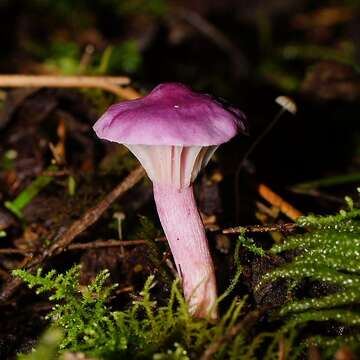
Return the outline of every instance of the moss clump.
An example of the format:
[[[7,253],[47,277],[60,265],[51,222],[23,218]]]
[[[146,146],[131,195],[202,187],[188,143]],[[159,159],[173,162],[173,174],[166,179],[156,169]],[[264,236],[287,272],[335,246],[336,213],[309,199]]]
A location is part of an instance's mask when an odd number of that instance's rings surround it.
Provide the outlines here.
[[[101,272],[91,284],[80,291],[79,282],[79,267],[75,266],[63,275],[52,271],[43,276],[41,269],[34,275],[21,270],[14,271],[15,275],[19,276],[31,287],[36,287],[36,293],[51,292],[50,301],[55,302],[53,309],[47,316],[52,321],[51,328],[61,329],[63,336],[57,347],[58,357],[65,351],[82,352],[89,356],[101,359],[117,359],[121,358],[132,359],[199,359],[207,348],[216,344],[216,351],[212,359],[256,359],[259,351],[263,353],[270,342],[277,343],[281,334],[261,333],[249,338],[251,326],[245,326],[235,331],[235,325],[243,320],[245,300],[235,298],[225,314],[216,324],[192,318],[176,281],[173,283],[167,306],[158,307],[156,301],[151,298],[151,290],[156,284],[153,276],[149,277],[140,293],[140,300],[132,302],[131,306],[122,311],[112,311],[106,303],[112,288],[104,285],[110,274],[106,271]],[[35,354],[43,349],[41,342],[38,349],[27,357],[23,354],[21,359],[38,359]],[[276,345],[263,359],[271,359],[277,351]]]
[[[353,201],[347,197],[348,210],[341,210],[337,215],[321,216],[310,215],[299,219],[297,224],[307,232],[303,234],[288,236],[283,243],[273,246],[269,253],[280,255],[287,252],[294,255],[291,262],[266,274],[257,285],[258,288],[269,282],[273,282],[279,279],[285,279],[289,282],[288,300],[280,310],[279,315],[286,321],[284,329],[303,327],[307,324],[322,323],[328,323],[328,328],[338,328],[342,330],[330,337],[315,331],[312,325],[311,338],[312,344],[317,344],[329,354],[333,354],[341,344],[346,344],[355,350],[359,352],[360,334],[360,313],[358,309],[360,301],[360,209],[354,207]],[[305,281],[307,292],[320,283],[327,291],[321,294],[310,296],[306,294],[299,298],[299,288],[303,287]]]

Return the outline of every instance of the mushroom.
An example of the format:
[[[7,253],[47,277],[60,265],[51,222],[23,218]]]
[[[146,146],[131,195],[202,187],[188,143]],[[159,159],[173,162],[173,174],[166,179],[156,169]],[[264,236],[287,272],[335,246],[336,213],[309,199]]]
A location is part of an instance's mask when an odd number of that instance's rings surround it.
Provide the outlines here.
[[[196,93],[184,85],[176,83],[165,83],[159,85],[148,95],[140,99],[121,102],[110,107],[94,125],[94,130],[99,138],[123,144],[138,158],[153,183],[154,197],[159,217],[170,247],[190,311],[194,317],[215,319],[217,315],[216,302],[217,294],[215,273],[203,224],[195,201],[192,185],[199,172],[208,162],[219,145],[229,140],[239,132],[246,132],[245,117],[240,110],[227,106],[208,95]]]

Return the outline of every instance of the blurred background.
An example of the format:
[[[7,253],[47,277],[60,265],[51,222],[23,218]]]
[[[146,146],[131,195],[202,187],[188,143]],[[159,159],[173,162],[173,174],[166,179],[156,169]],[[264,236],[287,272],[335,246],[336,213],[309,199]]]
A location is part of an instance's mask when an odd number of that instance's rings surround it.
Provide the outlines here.
[[[221,227],[246,224],[279,222],[278,217],[258,201],[258,184],[266,184],[302,212],[330,213],[344,204],[344,195],[354,195],[360,179],[360,1],[262,0],[91,0],[0,0],[0,74],[125,75],[130,77],[134,88],[144,94],[161,82],[182,82],[199,91],[210,93],[240,108],[247,115],[251,136],[240,136],[220,148],[214,159],[199,178],[197,187],[199,205],[207,224]],[[24,265],[23,253],[45,247],[106,194],[135,166],[136,162],[122,147],[101,143],[94,135],[91,126],[109,105],[119,100],[112,94],[86,89],[2,89],[0,84],[0,239],[4,248],[16,249],[17,253],[3,256],[0,262],[0,280],[7,290],[11,270]],[[126,214],[123,236],[127,239],[152,239],[162,235],[155,211],[150,183],[145,183],[129,192],[121,203],[117,203],[90,230],[82,233],[79,241],[117,238],[119,211]],[[159,264],[149,264],[146,246],[136,247],[123,258],[110,249],[67,253],[51,259],[51,267],[63,269],[74,263],[82,263],[81,281],[86,284],[103,268],[110,269],[113,281],[140,289],[149,273],[157,273]],[[4,319],[1,327],[0,349],[7,356],[32,347],[36,337],[45,326],[31,304],[20,314],[17,310],[30,299],[26,293],[15,302],[5,303]],[[289,96],[299,108],[295,115],[285,112],[273,128],[240,168],[244,154],[282,108],[274,100],[281,95]],[[214,254],[220,264],[218,278],[227,277],[232,263],[229,239],[218,237]],[[290,220],[283,215],[281,222]]]

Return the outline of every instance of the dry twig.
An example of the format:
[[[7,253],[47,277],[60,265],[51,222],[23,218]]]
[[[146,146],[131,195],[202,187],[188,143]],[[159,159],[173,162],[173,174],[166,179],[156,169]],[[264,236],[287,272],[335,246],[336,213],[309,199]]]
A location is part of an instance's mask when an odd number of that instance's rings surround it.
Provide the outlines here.
[[[70,245],[63,249],[67,251],[83,250],[104,248],[113,247],[145,245],[149,242],[145,239],[125,240],[114,240],[110,239],[108,240],[98,240],[90,242],[70,244]],[[279,232],[288,233],[296,230],[299,226],[295,223],[285,223],[283,224],[258,225],[240,226],[228,228],[222,230],[222,234],[236,234],[246,232],[254,233]],[[33,255],[44,249],[28,249],[8,248],[4,248],[0,250],[0,254],[12,254]],[[166,237],[160,237],[153,240],[156,242],[166,242]]]
[[[148,242],[148,240],[138,239],[134,239],[136,240],[98,240],[93,242],[83,243],[78,243],[69,245],[68,250],[74,250],[95,249],[100,248],[130,246],[142,245],[146,245]],[[159,239],[155,239],[155,241],[159,241],[163,242],[166,241],[166,238],[157,238]]]
[[[20,75],[17,74],[13,75],[0,75],[0,87],[30,87],[37,88],[41,87],[64,88],[99,88],[111,92],[116,95],[123,98],[130,99],[138,98],[140,95],[134,90],[130,88],[124,88],[121,86],[126,86],[130,84],[130,79],[126,77],[96,76],[63,76],[41,75]]]
[[[303,214],[273,191],[267,186],[263,184],[259,184],[258,191],[261,197],[262,197],[266,200],[272,205],[278,208],[284,214],[292,220],[295,220],[302,216]]]
[[[0,249],[0,254],[20,254],[25,255],[30,254],[34,251],[28,249],[24,249],[10,248],[4,248]]]
[[[234,234],[246,232],[259,233],[268,232],[272,232],[276,231],[281,232],[290,232],[295,230],[298,226],[296,223],[287,223],[283,224],[279,224],[263,225],[241,226],[224,229],[222,232],[224,234]]]
[[[148,244],[148,240],[141,239],[129,240],[113,240],[99,240],[90,242],[70,244],[69,246],[64,249],[64,251],[69,251],[84,250],[104,248],[115,247],[144,245]],[[4,248],[0,250],[0,254],[13,254],[30,255],[34,255],[44,250],[43,248],[33,249]],[[166,242],[166,238],[164,237],[154,239],[155,242]]]

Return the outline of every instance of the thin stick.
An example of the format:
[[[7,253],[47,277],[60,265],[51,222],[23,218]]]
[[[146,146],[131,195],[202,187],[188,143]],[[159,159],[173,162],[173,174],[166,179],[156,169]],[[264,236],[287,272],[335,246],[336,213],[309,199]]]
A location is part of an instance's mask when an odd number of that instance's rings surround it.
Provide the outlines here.
[[[25,249],[7,248],[4,248],[0,249],[0,254],[19,254],[24,255],[31,254],[32,252],[32,250]]]
[[[299,227],[296,223],[286,223],[284,224],[279,224],[263,225],[241,226],[229,228],[224,229],[222,232],[224,234],[234,234],[246,232],[258,233],[271,232],[277,231],[282,232],[289,232],[293,231]]]
[[[275,117],[268,125],[252,144],[245,154],[243,158],[238,167],[237,172],[239,172],[251,153],[252,153],[257,146],[263,139],[272,129],[280,118],[286,111],[286,109],[282,108],[277,114]]]
[[[128,287],[124,287],[114,291],[116,292],[114,293],[119,294],[126,293],[134,291],[134,287],[132,286],[126,286]]]
[[[43,87],[41,86],[56,87],[58,86],[63,87],[72,86],[78,87],[82,86],[87,87],[89,83],[92,85],[98,82],[102,82],[111,83],[115,85],[122,86],[130,84],[130,78],[123,76],[116,77],[110,76],[72,76],[50,75],[33,75],[11,74],[0,75],[0,82],[1,86],[8,87]]]
[[[268,125],[260,134],[255,140],[246,152],[242,159],[238,165],[235,174],[235,185],[236,215],[236,219],[239,220],[240,210],[239,199],[240,201],[239,186],[240,174],[243,167],[247,161],[249,157],[258,145],[263,139],[272,129],[276,124],[281,117],[286,111],[286,109],[282,107],[272,121]]]
[[[70,244],[65,250],[69,251],[93,249],[113,247],[144,245],[146,245],[149,240],[140,239],[130,240],[113,240],[99,240],[91,242]],[[236,234],[245,232],[258,233],[275,232],[273,231],[284,232],[291,232],[297,229],[298,225],[295,223],[287,223],[283,224],[259,225],[240,226],[223,229],[222,232],[224,234]],[[43,249],[22,249],[8,248],[0,249],[0,254],[18,254],[27,255],[37,253]],[[166,242],[166,237],[161,237],[153,240],[156,242]]]
[[[281,232],[291,232],[297,229],[298,225],[295,223],[287,223],[283,224],[259,225],[242,226],[232,227],[221,230],[223,234],[236,234],[245,232],[258,233],[272,232],[276,231]],[[148,244],[148,240],[140,239],[133,240],[99,240],[91,242],[70,244],[65,250],[72,251],[76,250],[95,249],[101,248],[114,247],[144,245]],[[32,254],[40,250],[33,249],[24,249],[4,248],[0,250],[0,254],[24,254],[22,255]],[[166,242],[166,237],[161,237],[153,240],[156,242]]]
[[[68,250],[74,250],[93,249],[111,247],[131,246],[140,245],[144,245],[148,243],[148,241],[146,240],[137,239],[135,240],[99,240],[94,242],[82,243],[78,243],[69,245]],[[167,240],[164,238],[160,238],[155,240],[156,241],[160,241],[162,242]]]
[[[91,242],[70,244],[65,250],[68,251],[80,250],[93,249],[113,247],[119,247],[123,246],[125,247],[129,246],[144,245],[148,244],[149,240],[136,239],[134,240],[99,240]],[[40,252],[45,250],[41,248],[37,249],[28,249],[6,248],[0,249],[0,254],[11,254],[32,255]],[[154,239],[155,242],[166,242],[166,238],[164,237]]]
[[[33,87],[37,88],[41,87],[62,88],[99,88],[113,93],[118,96],[128,99],[133,99],[140,96],[135,90],[121,87],[122,86],[130,85],[130,80],[128,77],[84,76],[62,76],[40,75],[19,75],[0,75],[0,87]]]

